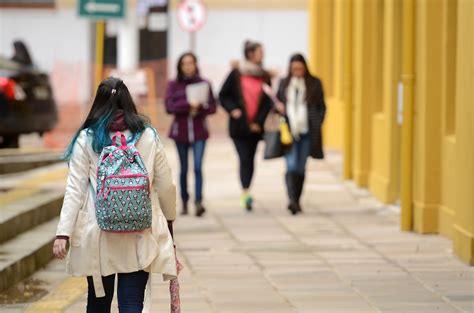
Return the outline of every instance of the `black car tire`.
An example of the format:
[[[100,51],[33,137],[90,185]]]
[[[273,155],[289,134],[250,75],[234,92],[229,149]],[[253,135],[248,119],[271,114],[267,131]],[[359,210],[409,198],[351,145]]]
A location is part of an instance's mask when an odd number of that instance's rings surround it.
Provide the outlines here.
[[[19,146],[19,135],[9,135],[5,136],[0,136],[0,148],[18,148]]]

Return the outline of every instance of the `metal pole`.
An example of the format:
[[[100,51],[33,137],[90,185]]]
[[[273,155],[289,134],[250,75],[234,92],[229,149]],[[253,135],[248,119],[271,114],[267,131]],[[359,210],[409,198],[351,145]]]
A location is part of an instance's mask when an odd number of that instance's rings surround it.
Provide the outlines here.
[[[190,50],[192,53],[196,53],[196,32],[192,31],[194,32],[190,32]]]
[[[104,46],[105,23],[102,19],[96,22],[95,58],[95,82],[94,89],[99,85],[102,80],[103,68]]]
[[[414,82],[415,78],[414,69],[414,54],[415,14],[415,0],[403,0],[403,65],[402,72],[403,94],[403,113],[402,136],[401,183],[401,217],[400,221],[402,230],[408,231],[413,229],[413,202],[412,197],[413,183],[412,179],[413,173],[413,122],[414,100]]]

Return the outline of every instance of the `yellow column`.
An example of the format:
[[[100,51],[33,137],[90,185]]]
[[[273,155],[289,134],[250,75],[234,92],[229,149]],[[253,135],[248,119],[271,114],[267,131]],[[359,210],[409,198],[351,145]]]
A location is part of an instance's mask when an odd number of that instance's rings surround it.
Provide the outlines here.
[[[353,115],[352,104],[352,84],[353,66],[352,61],[353,45],[352,41],[353,33],[353,5],[352,0],[345,0],[343,9],[344,11],[343,20],[344,26],[343,30],[344,36],[344,67],[343,81],[344,117],[343,153],[344,158],[343,165],[343,177],[346,179],[352,179],[352,156],[353,152],[352,141],[352,129],[353,125],[352,120],[353,120],[352,113]]]
[[[311,72],[322,79],[324,86],[327,99],[333,96],[333,53],[335,52],[327,48],[333,46],[333,2],[330,0],[309,0],[308,6],[309,14],[309,67]]]
[[[416,10],[416,41],[417,45],[415,70],[417,74],[415,93],[414,138],[413,162],[414,166],[413,179],[413,195],[414,215],[413,224],[415,231],[422,233],[437,233],[440,198],[441,136],[441,56],[441,42],[439,37],[442,32],[442,3],[438,1],[431,2],[418,0]]]
[[[441,146],[442,150],[441,179],[441,201],[439,213],[439,232],[444,235],[452,238],[457,195],[457,191],[454,187],[459,183],[456,177],[456,174],[451,167],[457,162],[455,124],[456,101],[455,103],[456,69],[457,23],[457,0],[443,0],[443,15],[442,22],[443,30],[441,35],[442,41],[442,66],[441,83],[442,87],[441,91],[442,111],[442,131]]]
[[[474,43],[472,39],[474,32],[474,2],[471,0],[458,0],[458,7],[457,31],[458,35],[457,47],[456,82],[456,116],[455,124],[456,140],[456,162],[451,165],[456,174],[456,184],[451,187],[451,191],[456,193],[456,208],[453,241],[454,251],[461,259],[474,266],[474,143],[474,129],[473,125],[474,117],[474,61],[473,57],[474,53]]]
[[[414,44],[415,22],[415,0],[403,0],[403,38],[402,71],[403,93],[403,113],[402,136],[401,180],[401,230],[412,230],[413,226],[412,188],[413,183],[412,178],[413,166],[412,162],[413,144],[413,112],[414,90],[414,81],[415,77],[414,66]]]
[[[354,109],[353,114],[354,118],[353,145],[353,175],[355,183],[359,186],[367,186],[369,173],[371,164],[371,146],[372,142],[371,119],[374,108],[377,103],[380,90],[376,89],[380,81],[379,75],[380,69],[378,59],[380,52],[377,48],[378,36],[377,36],[380,26],[377,19],[377,11],[378,1],[354,1],[354,86],[353,103]]]
[[[322,81],[325,93],[326,103],[328,107],[326,118],[323,127],[323,139],[325,147],[334,148],[341,148],[342,144],[342,131],[340,126],[342,122],[342,106],[336,93],[341,94],[342,56],[340,52],[342,43],[342,32],[334,29],[339,28],[342,21],[342,5],[331,0],[309,0],[308,6],[309,14],[309,66],[312,74],[318,76]]]
[[[309,37],[308,40],[309,44],[308,59],[308,65],[310,70],[313,74],[320,71],[319,63],[318,61],[320,58],[320,47],[318,43],[318,34],[319,30],[318,23],[319,19],[318,18],[318,11],[317,0],[308,0],[308,28],[309,26],[308,33]]]
[[[383,4],[383,18],[379,17],[383,22],[380,28],[383,32],[383,38],[379,37],[380,45],[383,43],[383,47],[376,46],[381,49],[380,54],[383,58],[380,72],[382,76],[380,80],[384,85],[380,88],[382,92],[380,99],[380,103],[372,117],[372,137],[371,156],[372,164],[369,179],[369,188],[374,195],[380,200],[385,203],[392,203],[398,198],[399,186],[400,146],[400,127],[397,120],[398,108],[398,86],[401,70],[401,39],[400,32],[398,28],[401,23],[401,11],[402,7],[400,2],[396,0],[385,0]]]

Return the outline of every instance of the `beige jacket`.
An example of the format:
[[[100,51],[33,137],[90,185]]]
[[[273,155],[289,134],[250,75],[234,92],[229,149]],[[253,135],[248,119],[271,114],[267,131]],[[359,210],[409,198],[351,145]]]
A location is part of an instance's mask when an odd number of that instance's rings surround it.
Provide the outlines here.
[[[176,216],[176,191],[172,179],[171,171],[161,142],[154,130],[147,128],[137,143],[136,148],[140,153],[147,169],[151,183],[151,197],[153,212],[151,229],[136,233],[121,234],[104,232],[100,230],[96,221],[94,201],[94,191],[96,187],[96,176],[98,160],[98,154],[94,152],[91,145],[92,139],[85,130],[81,132],[76,142],[69,165],[69,172],[66,190],[56,235],[70,236],[70,247],[67,260],[67,271],[74,276],[93,276],[97,297],[105,296],[100,277],[116,273],[126,273],[142,270],[152,273],[161,273],[166,281],[177,276],[173,242],[167,226],[167,220],[174,220]],[[123,133],[128,137],[132,134],[128,130]]]

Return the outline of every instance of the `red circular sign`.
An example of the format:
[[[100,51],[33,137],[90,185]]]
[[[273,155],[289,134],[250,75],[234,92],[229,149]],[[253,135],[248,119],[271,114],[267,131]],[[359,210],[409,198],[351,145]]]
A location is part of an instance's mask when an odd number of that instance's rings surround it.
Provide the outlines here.
[[[177,13],[178,21],[180,26],[184,31],[191,32],[196,32],[200,30],[204,25],[206,21],[207,17],[207,13],[206,8],[202,0],[184,0],[179,3]]]

